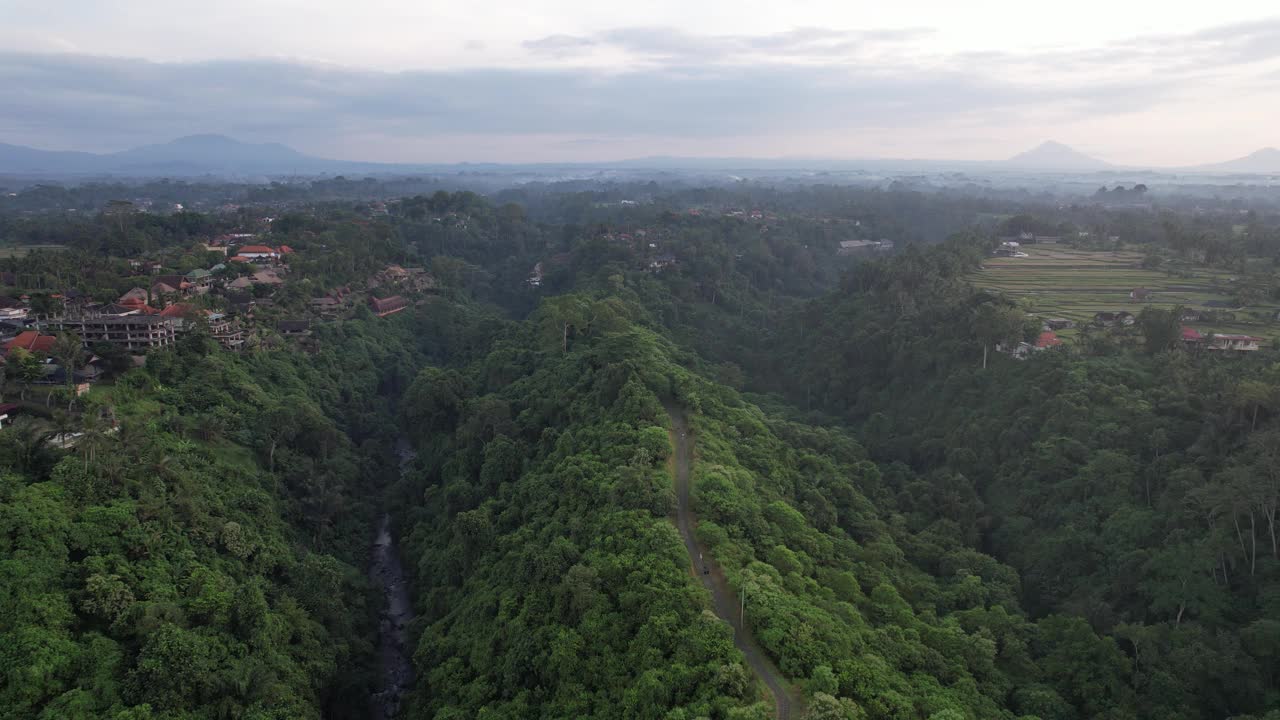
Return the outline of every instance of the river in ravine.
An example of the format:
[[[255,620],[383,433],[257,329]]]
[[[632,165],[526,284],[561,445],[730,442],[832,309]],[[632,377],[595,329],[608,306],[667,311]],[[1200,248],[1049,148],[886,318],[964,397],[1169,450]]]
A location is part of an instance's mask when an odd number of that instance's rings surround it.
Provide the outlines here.
[[[412,652],[409,647],[408,626],[412,618],[412,605],[396,541],[392,534],[390,513],[383,513],[377,535],[372,548],[371,579],[383,592],[383,603],[380,612],[378,649],[379,661],[379,674],[378,689],[372,698],[373,716],[376,720],[390,720],[398,716],[403,699],[413,684]],[[398,447],[403,473],[415,457],[407,443],[402,440]]]

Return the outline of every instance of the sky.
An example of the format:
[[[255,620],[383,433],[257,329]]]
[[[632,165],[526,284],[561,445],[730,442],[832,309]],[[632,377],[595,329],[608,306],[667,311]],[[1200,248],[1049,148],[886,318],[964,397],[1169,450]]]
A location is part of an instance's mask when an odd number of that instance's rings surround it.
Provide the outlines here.
[[[253,142],[281,142],[320,157],[391,162],[475,162],[600,161],[655,156],[1002,159],[1052,138],[1107,161],[1129,165],[1175,166],[1228,160],[1280,141],[1280,9],[1273,0],[1203,3],[1138,0],[1033,3],[1022,0],[900,0],[872,3],[855,0],[651,0],[629,3],[571,0],[490,0],[482,3],[388,0],[0,0],[0,141],[50,149],[112,151],[196,133],[218,133]]]

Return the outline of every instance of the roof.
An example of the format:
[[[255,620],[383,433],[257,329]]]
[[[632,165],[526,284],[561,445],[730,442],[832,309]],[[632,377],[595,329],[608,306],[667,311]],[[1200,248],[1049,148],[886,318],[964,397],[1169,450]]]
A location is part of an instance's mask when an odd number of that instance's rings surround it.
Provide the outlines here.
[[[285,254],[293,253],[295,252],[290,246],[286,245],[281,245],[279,248],[279,252]]]
[[[153,280],[153,288],[155,284],[165,284],[179,289],[188,284],[184,275],[169,274],[156,276]]]
[[[1062,340],[1056,336],[1056,334],[1050,331],[1046,331],[1039,334],[1034,347],[1043,348],[1054,347],[1062,344]]]
[[[297,332],[303,332],[310,329],[310,322],[305,320],[282,320],[277,323],[277,329],[282,332],[286,333]]]
[[[146,307],[145,304],[131,304],[127,305],[113,303],[101,307],[98,311],[105,315],[122,315],[138,313],[142,309]]]
[[[1204,336],[1196,329],[1184,326],[1181,329],[1181,339],[1185,341],[1196,341],[1203,340]]]
[[[144,304],[148,298],[148,291],[139,287],[135,287],[121,295],[117,302],[123,305]]]
[[[281,284],[285,281],[279,275],[272,270],[267,269],[256,272],[251,276],[252,282],[260,284]]]
[[[268,246],[262,245],[249,245],[241,247],[237,251],[238,254],[242,255],[245,253],[272,254],[276,253],[276,250]]]
[[[68,323],[73,326],[78,324],[87,325],[173,325],[173,319],[162,317],[158,315],[131,315],[120,317],[99,317],[73,321]]]
[[[375,297],[369,297],[369,304],[376,313],[383,313],[392,312],[406,307],[408,303],[401,296],[391,296],[389,297],[380,299]]]
[[[175,303],[165,308],[159,313],[159,317],[166,318],[184,318],[193,310],[192,305],[185,303]]]
[[[190,271],[186,274],[186,278],[195,278],[208,277],[212,275],[211,271],[200,268],[197,268]]]
[[[1215,333],[1213,336],[1214,339],[1223,339],[1233,341],[1244,341],[1261,342],[1263,338],[1240,334],[1227,334]]]
[[[56,337],[52,335],[42,335],[37,331],[29,330],[21,333],[4,345],[6,354],[15,347],[19,347],[29,351],[47,353],[51,352],[56,341]]]
[[[236,255],[229,258],[229,262],[242,262],[246,263],[250,262],[250,258],[245,257],[241,255]]]
[[[20,300],[10,297],[4,296],[0,296],[0,309],[23,307],[24,305]]]

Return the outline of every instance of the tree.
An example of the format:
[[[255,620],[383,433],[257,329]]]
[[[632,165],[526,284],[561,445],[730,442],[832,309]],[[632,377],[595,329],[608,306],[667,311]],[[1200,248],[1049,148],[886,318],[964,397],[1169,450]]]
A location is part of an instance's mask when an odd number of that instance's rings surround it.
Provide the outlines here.
[[[58,302],[48,294],[36,294],[31,297],[30,306],[32,314],[38,317],[48,317],[54,314],[58,308]]]
[[[1177,307],[1169,310],[1147,307],[1139,313],[1137,321],[1142,331],[1146,351],[1151,355],[1168,350],[1177,346],[1181,338],[1181,321],[1182,307]]]
[[[24,348],[12,348],[5,361],[7,372],[18,380],[22,386],[20,397],[24,401],[29,384],[43,377],[43,369],[39,360],[32,354]]]
[[[68,410],[76,397],[75,390],[75,381],[74,374],[78,370],[84,355],[82,342],[75,333],[60,333],[55,340],[52,352],[53,356],[58,360],[64,371],[69,397]]]
[[[568,352],[570,331],[579,332],[584,331],[590,321],[591,313],[590,302],[582,295],[564,295],[544,299],[539,309],[544,338],[549,345],[553,343],[561,347],[562,352]]]
[[[982,368],[987,368],[988,349],[992,346],[1020,341],[1024,337],[1025,327],[1025,315],[1017,309],[992,303],[987,303],[980,306],[974,316],[973,323],[974,331],[982,345],[983,351]]]
[[[1261,380],[1247,379],[1239,382],[1232,388],[1229,396],[1233,406],[1250,413],[1250,432],[1256,430],[1259,411],[1264,408],[1268,410],[1274,407],[1280,394],[1275,386]]]

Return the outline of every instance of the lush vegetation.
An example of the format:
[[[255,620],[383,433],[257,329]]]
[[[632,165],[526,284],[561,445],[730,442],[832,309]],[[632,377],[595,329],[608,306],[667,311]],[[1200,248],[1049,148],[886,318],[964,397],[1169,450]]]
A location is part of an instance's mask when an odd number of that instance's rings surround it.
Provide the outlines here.
[[[771,707],[694,575],[674,524],[667,403],[687,411],[696,442],[693,497],[700,535],[746,602],[746,620],[757,642],[806,699],[810,718],[864,719],[1276,718],[1280,683],[1280,376],[1269,353],[1229,358],[1179,348],[1177,313],[1165,305],[1145,309],[1134,327],[1083,332],[1074,346],[1017,363],[991,350],[1039,332],[1011,297],[972,285],[976,269],[1003,233],[1122,234],[1145,278],[1191,266],[1237,278],[1259,303],[1274,297],[1275,218],[1226,211],[1195,216],[913,190],[527,186],[490,200],[471,193],[416,195],[373,207],[377,184],[332,180],[325,192],[364,199],[286,207],[266,226],[257,213],[152,215],[118,207],[83,221],[44,215],[5,219],[7,238],[28,243],[61,238],[69,249],[6,259],[19,289],[62,290],[72,282],[106,300],[131,283],[128,258],[157,257],[178,270],[205,262],[196,243],[208,235],[247,229],[297,250],[286,285],[264,297],[264,316],[305,313],[308,299],[397,263],[429,266],[441,292],[391,319],[362,312],[317,324],[305,341],[265,343],[241,357],[221,352],[200,331],[68,404],[42,425],[24,419],[0,432],[0,718],[365,718],[374,685],[377,598],[361,572],[380,508],[391,507],[413,588],[416,689],[404,714],[413,718],[767,718]],[[904,240],[892,255],[840,256],[840,239]],[[398,482],[393,448],[404,436],[418,457]],[[307,195],[283,185],[254,191],[290,204]],[[82,432],[72,443],[53,443],[52,430]],[[930,247],[947,230],[973,231]]]
[[[4,673],[0,716],[18,718],[250,718],[365,717],[371,677],[372,605],[361,569],[377,488],[392,476],[386,462],[395,431],[378,392],[394,390],[397,367],[415,362],[402,339],[355,324],[332,330],[319,354],[263,353],[240,359],[223,353],[197,334],[172,353],[153,354],[145,370],[134,371],[85,400],[79,441],[63,452],[29,420],[0,432],[0,461],[7,469],[0,484],[0,664]]]

